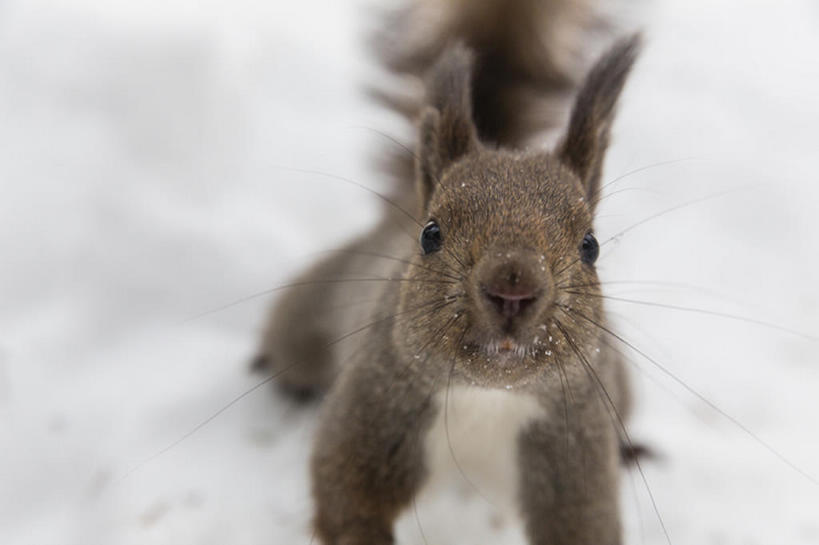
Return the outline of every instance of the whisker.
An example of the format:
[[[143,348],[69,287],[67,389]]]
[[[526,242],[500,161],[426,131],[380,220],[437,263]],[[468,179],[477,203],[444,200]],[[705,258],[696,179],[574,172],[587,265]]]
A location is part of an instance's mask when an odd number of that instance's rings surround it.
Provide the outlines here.
[[[445,244],[444,248],[445,252],[455,261],[456,261],[461,268],[461,272],[466,275],[468,268],[458,256],[449,248]],[[460,235],[456,235],[456,239],[460,242],[457,244],[461,247],[466,247],[463,238],[460,237]]]
[[[401,142],[396,138],[385,132],[370,126],[362,125],[354,125],[349,128],[360,130],[367,130],[388,141],[400,148],[413,158],[417,158],[417,154],[409,147]]]
[[[170,451],[205,427],[249,395],[273,381],[303,361],[299,360],[293,362],[255,384],[232,399],[227,403],[177,439],[127,470],[116,482],[122,481],[149,463]],[[325,344],[324,348],[332,346],[385,321],[392,320],[399,316],[422,310],[433,304],[445,306],[453,302],[446,302],[442,304],[436,299],[435,301],[428,301],[412,308],[376,320],[343,335]]]
[[[663,161],[650,164],[634,169],[623,174],[608,182],[601,187],[600,190],[601,191],[610,186],[615,184],[624,179],[634,174],[659,167],[702,159],[702,157],[693,156]]]
[[[669,208],[649,216],[626,228],[617,233],[599,244],[600,248],[621,237],[631,231],[643,225],[668,214],[688,207],[752,188],[753,186],[743,186],[716,193]],[[566,266],[558,271],[554,276],[558,277],[564,272],[581,260],[578,256]]]
[[[712,299],[721,301],[736,305],[747,305],[747,303],[734,297],[729,296],[711,287],[704,286],[681,282],[675,282],[648,280],[611,280],[607,281],[599,281],[582,284],[557,285],[555,289],[562,290],[579,290],[587,288],[597,288],[603,286],[633,286],[647,288],[654,287],[668,289],[687,290],[707,296]],[[629,290],[640,293],[648,290],[643,289],[638,289],[636,290]],[[622,296],[625,292],[618,292],[615,296]]]
[[[425,265],[420,263],[416,263],[411,260],[374,252],[348,249],[331,249],[320,253],[342,253],[365,256],[380,258],[394,261],[402,263],[444,276],[455,281],[462,281],[463,277],[450,274],[456,272],[448,267],[446,272]]]
[[[417,446],[420,441],[420,424],[423,414],[431,403],[432,396],[434,395],[438,382],[444,375],[445,367],[434,379],[426,398],[424,405],[424,411],[416,417],[418,424],[415,428],[415,441]],[[446,334],[454,323],[459,319],[462,314],[456,313],[453,318],[440,333],[436,333],[434,337],[435,341],[445,338]],[[429,545],[421,524],[417,509],[416,496],[413,494],[413,508],[415,512],[415,517],[417,525],[425,544]],[[425,360],[425,364],[433,355],[431,351]],[[425,348],[431,343],[426,343]],[[461,339],[464,338],[462,334]]]
[[[419,532],[422,538],[425,545],[428,545],[428,541],[422,526],[418,512],[416,497],[413,495],[412,501],[414,516]]]
[[[367,186],[346,177],[316,170],[299,168],[282,165],[270,165],[274,168],[297,173],[320,176],[344,182],[359,188],[377,197],[408,218],[419,227],[423,227],[416,217],[393,200],[377,191]]]
[[[798,331],[773,323],[749,317],[701,308],[692,307],[641,300],[637,300],[600,294],[566,290],[566,293],[583,296],[586,296],[626,303],[666,309],[712,316],[742,322],[786,333],[813,342],[819,342],[819,337]]]
[[[601,247],[629,232],[649,222],[668,214],[691,206],[720,198],[743,191],[746,191],[756,186],[750,185],[746,185],[711,194],[701,198],[688,201],[664,210],[647,217],[624,229],[600,244]]]
[[[735,425],[755,442],[764,448],[786,465],[807,479],[816,486],[819,486],[819,480],[801,468],[752,431],[746,426],[696,390],[656,360],[619,335],[595,320],[574,309],[570,309],[561,305],[557,307],[569,315],[576,315],[597,327],[601,330],[618,340],[654,365],[666,375],[721,416]]]
[[[494,503],[486,497],[483,493],[465,473],[456,456],[452,443],[449,429],[448,406],[452,377],[457,359],[453,358],[449,371],[449,375],[446,387],[444,409],[444,425],[448,448],[453,461],[455,465],[462,477],[473,489],[479,496],[491,506],[496,507]]]
[[[355,278],[325,279],[293,282],[260,291],[238,299],[224,305],[205,311],[199,313],[183,320],[179,323],[185,324],[203,317],[223,311],[260,297],[272,294],[282,290],[298,287],[314,285],[366,282],[410,282],[444,284],[455,284],[455,281],[430,279],[396,278],[371,277],[367,278]]]
[[[333,311],[350,309],[360,305],[364,305],[369,303],[373,303],[382,299],[379,296],[374,298],[358,299],[359,300],[345,302],[340,304],[327,306],[326,309],[328,311]]]
[[[631,467],[628,467],[629,480],[635,507],[635,513],[637,516],[640,535],[640,542],[644,545],[646,540],[645,535],[645,524],[642,512],[642,505],[638,494],[638,490]],[[615,351],[625,360],[627,356],[620,347],[613,344],[605,337],[599,337],[601,343],[610,349]],[[637,367],[641,374],[654,382],[672,396],[676,397],[667,386],[658,381],[655,377],[649,375],[641,367]],[[621,444],[621,452],[623,447]]]
[[[420,160],[417,153],[409,147],[390,135],[375,128],[361,125],[357,125],[350,128],[368,130],[382,137],[401,149],[411,156],[416,162]],[[433,174],[433,179],[437,186],[441,187],[439,176]]]
[[[627,192],[639,191],[657,194],[658,192],[646,188],[634,187],[628,187],[630,188],[625,188],[614,191],[601,196],[595,200],[592,201],[592,205],[595,206],[604,200],[613,196]],[[598,218],[601,216],[597,216]]]
[[[408,218],[419,227],[423,228],[423,226],[414,215],[409,212],[393,200],[375,190],[348,178],[321,171],[291,167],[283,165],[272,165],[272,167],[293,172],[316,175],[338,180],[355,186],[374,195],[385,202]],[[450,250],[444,247],[444,251],[457,262],[465,270],[467,269],[454,253]],[[440,190],[442,186],[439,179],[435,176],[434,180]],[[416,157],[414,152],[412,156]],[[400,145],[406,149],[403,145]]]
[[[686,283],[662,281],[644,280],[610,280],[606,281],[601,281],[582,284],[566,285],[557,285],[556,289],[578,289],[608,285],[626,285],[651,286],[687,289],[705,292],[715,292],[715,290],[701,286]]]
[[[417,424],[414,428],[414,439],[416,447],[420,439],[420,434],[421,430],[420,425],[422,418],[431,404],[431,399],[435,392],[438,381],[441,379],[446,370],[445,367],[434,379],[426,398],[421,406],[421,411],[415,415]],[[415,513],[415,519],[420,532],[426,543],[426,538],[417,511],[417,505],[413,494],[412,502]],[[433,341],[437,342],[444,338],[443,335],[449,330],[448,326],[443,332],[441,336],[436,335],[426,346],[430,345]],[[433,355],[433,352],[429,352],[423,363],[427,363]],[[432,312],[438,311],[447,305],[442,305],[433,309]],[[388,393],[392,386],[399,382],[404,382],[403,381],[393,381],[386,393]],[[405,385],[407,390],[414,384],[411,382]],[[348,464],[353,458],[349,456],[344,464]],[[407,368],[411,367],[413,362],[410,362]],[[446,304],[451,304],[453,301]]]
[[[429,346],[434,342],[442,339],[451,326],[463,315],[459,312],[455,312],[450,319],[446,321],[442,327],[437,329],[427,342],[422,345],[418,352],[419,353],[424,353]],[[393,386],[397,383],[401,383],[409,372],[411,371],[413,361],[409,361],[411,362],[402,370],[402,374],[397,377],[390,385],[387,390],[385,395],[389,393]],[[428,361],[432,354],[430,353],[425,360],[424,363]],[[455,302],[454,298],[451,302]]]
[[[633,443],[622,418],[608,391],[599,376],[591,365],[587,358],[582,352],[568,333],[558,320],[554,320],[554,322],[566,340],[572,350],[579,358],[582,366],[591,379],[593,378],[598,387],[598,394],[602,393],[605,397],[605,401],[601,398],[605,406],[607,401],[612,411],[607,411],[610,417],[616,420],[615,429],[620,428],[629,448],[633,448]],[[670,536],[639,460],[635,458],[634,463],[639,472],[667,542],[671,545],[671,540]]]
[[[320,176],[340,181],[361,189],[375,196],[406,217],[419,227],[423,227],[416,217],[393,199],[365,185],[343,176],[336,175],[331,173],[310,169],[306,169],[291,167],[284,165],[270,165],[273,167],[282,170],[304,174],[308,174]],[[406,230],[406,226],[395,220],[395,225],[399,228],[401,232],[412,240],[416,240],[416,235],[411,233]]]
[[[568,376],[559,358],[554,361],[556,361],[563,399],[564,420],[565,430],[565,446],[567,461],[567,465],[570,459],[570,436],[569,431],[570,427],[569,410],[569,402],[567,394],[567,387],[570,391],[570,388]],[[572,397],[572,401],[574,404],[574,400]]]

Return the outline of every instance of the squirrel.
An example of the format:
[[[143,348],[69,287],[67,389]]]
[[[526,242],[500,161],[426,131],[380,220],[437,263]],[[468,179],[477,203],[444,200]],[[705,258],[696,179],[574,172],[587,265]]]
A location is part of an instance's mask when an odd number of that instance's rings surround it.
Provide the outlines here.
[[[620,39],[596,62],[575,91],[560,23],[586,17],[587,6],[572,0],[451,0],[437,3],[436,24],[416,24],[432,4],[419,2],[397,12],[378,41],[388,68],[423,82],[423,95],[374,93],[417,125],[416,151],[391,157],[392,172],[399,180],[381,221],[367,233],[304,272],[273,308],[255,366],[273,372],[281,389],[300,399],[324,396],[310,465],[316,538],[324,545],[384,545],[393,543],[393,523],[434,476],[455,466],[483,489],[503,498],[520,517],[529,543],[547,545],[620,545],[619,481],[626,420],[632,408],[623,357],[603,341],[604,313],[595,263],[599,250],[593,227],[603,164],[618,99],[640,48],[639,34]],[[560,138],[551,150],[528,149],[528,142],[567,116],[542,105],[567,92],[575,96]]]

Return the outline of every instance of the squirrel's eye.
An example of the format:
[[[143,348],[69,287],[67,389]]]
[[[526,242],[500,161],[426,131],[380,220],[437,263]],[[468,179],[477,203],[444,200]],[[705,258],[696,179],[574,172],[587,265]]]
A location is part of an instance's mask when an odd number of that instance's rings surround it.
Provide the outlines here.
[[[590,233],[585,235],[580,247],[581,260],[585,263],[589,265],[593,264],[597,259],[599,255],[599,244],[595,237]]]
[[[440,250],[442,243],[442,236],[440,228],[434,220],[430,220],[424,227],[420,236],[420,244],[425,255]]]

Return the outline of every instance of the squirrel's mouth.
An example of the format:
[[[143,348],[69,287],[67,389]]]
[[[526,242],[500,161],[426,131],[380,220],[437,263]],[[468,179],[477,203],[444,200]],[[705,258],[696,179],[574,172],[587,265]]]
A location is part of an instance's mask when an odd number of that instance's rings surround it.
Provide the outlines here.
[[[516,339],[509,335],[505,335],[495,338],[491,338],[476,344],[486,357],[502,362],[510,362],[519,361],[525,359],[536,359],[549,358],[553,353],[553,342],[551,336],[547,336],[541,340],[541,336],[536,336],[530,340]]]
[[[483,345],[484,351],[490,356],[516,356],[522,358],[531,354],[533,347],[529,344],[523,344],[516,341],[510,337],[504,337],[504,338],[493,340]]]

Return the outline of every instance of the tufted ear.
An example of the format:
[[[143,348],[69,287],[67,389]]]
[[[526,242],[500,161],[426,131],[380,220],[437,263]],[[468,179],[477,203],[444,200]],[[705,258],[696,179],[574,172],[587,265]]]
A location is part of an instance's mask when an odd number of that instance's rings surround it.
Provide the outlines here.
[[[422,111],[420,125],[419,146],[416,164],[418,187],[422,207],[426,208],[433,191],[445,169],[460,158],[479,147],[476,128],[473,120],[471,91],[472,81],[473,55],[465,46],[458,44],[447,49],[433,67],[427,85],[426,107]]]
[[[601,172],[617,102],[640,48],[641,38],[638,33],[617,42],[593,67],[586,77],[574,102],[567,132],[558,146],[557,155],[563,162],[578,175],[584,185],[589,203],[595,203],[600,187]]]

